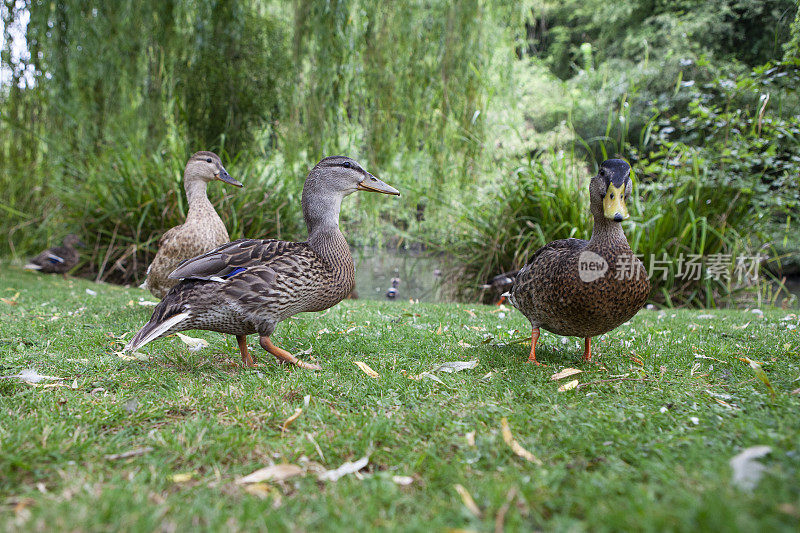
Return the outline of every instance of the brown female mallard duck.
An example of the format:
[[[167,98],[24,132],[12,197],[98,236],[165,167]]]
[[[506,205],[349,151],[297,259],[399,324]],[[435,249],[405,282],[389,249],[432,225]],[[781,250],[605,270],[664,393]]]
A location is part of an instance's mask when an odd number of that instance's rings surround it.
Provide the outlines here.
[[[351,292],[355,284],[354,265],[348,244],[339,228],[339,213],[343,197],[359,190],[399,195],[398,191],[364,170],[352,159],[340,156],[323,158],[309,173],[304,186],[301,203],[309,236],[306,242],[240,239],[184,263],[171,274],[170,278],[181,280],[155,308],[152,318],[127,344],[125,351],[135,350],[153,340],[175,332],[191,329],[204,329],[235,335],[244,363],[253,367],[253,360],[247,349],[246,336],[256,332],[260,337],[260,346],[279,359],[301,367],[319,370],[319,366],[299,361],[294,355],[274,345],[270,339],[278,323],[300,312],[324,310],[338,303]]]
[[[172,228],[165,232],[159,241],[158,252],[147,270],[147,277],[141,288],[147,288],[155,297],[163,298],[172,287],[177,284],[178,280],[169,278],[169,274],[183,261],[200,255],[230,241],[226,228],[207,196],[207,186],[210,181],[219,180],[238,187],[242,187],[241,183],[230,176],[223,166],[219,157],[212,152],[200,151],[191,156],[186,165],[184,172],[184,186],[189,208],[184,224]]]
[[[63,245],[50,248],[42,252],[27,263],[24,268],[45,273],[60,273],[66,279],[66,273],[78,264],[79,254],[74,245],[82,245],[82,243],[77,235],[69,234],[63,239]]]
[[[537,363],[535,353],[540,327],[563,336],[576,336],[585,338],[584,361],[591,360],[591,338],[614,329],[634,316],[646,302],[650,289],[648,275],[641,261],[634,256],[622,229],[621,222],[629,217],[625,202],[631,192],[630,166],[623,160],[611,159],[602,163],[599,172],[590,182],[590,207],[595,223],[590,241],[572,238],[552,242],[537,250],[529,262],[518,273],[508,296],[509,302],[528,318],[532,326],[531,350],[528,362]]]

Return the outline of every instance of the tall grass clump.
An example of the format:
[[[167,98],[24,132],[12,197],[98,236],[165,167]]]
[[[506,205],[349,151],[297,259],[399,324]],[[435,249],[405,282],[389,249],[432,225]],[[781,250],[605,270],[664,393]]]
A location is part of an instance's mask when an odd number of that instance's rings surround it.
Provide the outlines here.
[[[632,210],[633,220],[625,229],[631,248],[640,255],[651,277],[651,301],[670,306],[713,307],[730,304],[742,289],[749,288],[753,281],[747,271],[736,273],[736,260],[746,261],[743,266],[749,267],[757,239],[750,239],[745,235],[755,226],[756,218],[752,210],[751,197],[746,193],[733,187],[716,187],[707,185],[701,174],[696,172],[685,175],[675,171],[662,176],[661,181],[642,185]],[[699,257],[701,266],[697,278],[688,262]],[[725,270],[717,275],[714,264],[721,264]],[[754,272],[760,272],[759,264]]]
[[[452,263],[446,275],[447,292],[452,298],[473,299],[480,296],[479,285],[495,274],[521,268],[532,253],[551,240],[570,238],[589,238],[588,183],[586,176],[580,173],[574,158],[551,153],[547,158],[530,159],[527,163],[513,170],[508,178],[495,190],[487,190],[478,196],[482,199],[477,203],[462,204],[455,208],[462,213],[451,239],[441,247]]]
[[[716,306],[731,303],[741,288],[753,283],[752,276],[739,276],[735,269],[737,258],[754,257],[752,249],[759,242],[755,235],[744,235],[755,227],[756,217],[752,209],[752,197],[738,189],[705,185],[700,168],[666,168],[657,183],[635,184],[634,195],[639,197],[631,206],[632,222],[625,224],[625,232],[633,250],[640,255],[651,276],[651,301],[671,306]],[[494,195],[490,195],[478,206],[464,206],[463,214],[449,247],[453,263],[446,276],[450,295],[457,298],[482,297],[487,300],[497,295],[484,294],[479,287],[495,274],[521,268],[536,249],[551,241],[570,237],[590,239],[592,224],[589,208],[588,187],[589,175],[574,158],[564,157],[546,161],[536,159],[516,170]],[[687,263],[692,256],[698,256],[700,278],[695,281]],[[727,271],[718,276],[709,270],[710,263],[722,263]]]

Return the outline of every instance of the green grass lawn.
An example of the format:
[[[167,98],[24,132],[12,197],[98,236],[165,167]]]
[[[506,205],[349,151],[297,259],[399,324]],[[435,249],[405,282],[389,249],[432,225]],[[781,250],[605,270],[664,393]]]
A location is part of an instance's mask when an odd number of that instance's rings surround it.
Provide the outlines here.
[[[6,267],[0,285],[0,375],[13,375],[27,369],[63,379],[30,384],[16,378],[0,380],[0,524],[4,530],[347,530],[382,528],[424,531],[465,530],[644,530],[795,531],[800,521],[800,394],[800,336],[797,317],[786,311],[645,311],[593,345],[601,364],[582,364],[579,340],[543,333],[537,355],[548,367],[526,365],[528,324],[516,310],[477,305],[445,305],[346,301],[326,313],[301,315],[278,326],[275,342],[324,366],[320,373],[276,365],[251,336],[251,349],[261,362],[257,369],[242,368],[234,338],[210,332],[186,332],[208,340],[211,346],[193,354],[176,336],[156,341],[140,350],[150,358],[122,359],[116,353],[153,311],[138,304],[145,291],[37,275]],[[746,447],[770,445],[761,480],[751,492],[733,485],[729,460]],[[261,468],[282,462],[299,466],[303,473],[285,480],[242,485],[238,479]],[[369,456],[368,466],[335,482],[320,480],[318,473]],[[476,368],[414,379],[444,362],[476,360]],[[517,455],[504,440],[501,420],[506,417],[513,437],[535,460]],[[761,362],[776,394],[772,395],[743,357]],[[555,382],[549,377],[568,366],[582,373]],[[353,363],[362,360],[381,376],[376,380]],[[580,386],[559,392],[559,386],[577,378]],[[298,408],[303,413],[281,430]]]

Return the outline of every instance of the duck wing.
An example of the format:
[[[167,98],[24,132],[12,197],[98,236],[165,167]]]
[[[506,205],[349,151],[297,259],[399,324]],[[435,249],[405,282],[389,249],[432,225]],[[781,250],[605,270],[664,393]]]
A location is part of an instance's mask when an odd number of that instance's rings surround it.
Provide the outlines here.
[[[54,249],[48,249],[37,256],[31,261],[34,263],[42,266],[49,265],[62,265],[66,263],[66,259],[57,253],[58,251]]]
[[[240,239],[221,246],[207,253],[185,261],[178,266],[168,277],[172,279],[192,279],[218,281],[226,279],[257,266],[265,266],[278,259],[293,256],[304,256],[312,253],[306,243],[289,242],[272,239]]]

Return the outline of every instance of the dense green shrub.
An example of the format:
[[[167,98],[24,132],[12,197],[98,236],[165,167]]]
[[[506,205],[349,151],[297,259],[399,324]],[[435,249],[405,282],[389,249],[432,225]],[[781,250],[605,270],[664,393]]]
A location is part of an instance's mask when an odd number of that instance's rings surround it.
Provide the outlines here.
[[[707,55],[719,60],[733,60],[753,67],[775,58],[782,43],[789,39],[790,29],[797,7],[792,0],[716,0],[708,1],[686,0],[655,2],[648,0],[633,0],[611,4],[602,0],[544,0],[531,6],[527,24],[526,52],[544,59],[550,66],[552,71],[563,79],[567,79],[592,66],[586,64],[584,44],[591,44],[595,65],[614,60],[639,62],[644,59],[657,60],[671,53],[679,53],[680,57],[696,57]]]
[[[706,183],[710,186],[734,187],[752,194],[755,208],[761,209],[763,216],[783,218],[800,210],[800,117],[791,112],[797,107],[796,88],[800,82],[800,59],[774,64],[769,63],[740,78],[718,78],[712,83],[689,87],[692,97],[685,115],[661,115],[654,125],[652,149],[642,163],[648,179],[658,180],[663,165],[674,167],[696,165],[704,170]]]
[[[611,5],[606,2],[569,0],[565,2],[544,1],[533,7],[527,26],[526,52],[546,63],[553,73],[565,80],[572,93],[580,94],[566,114],[555,106],[551,116],[543,116],[547,124],[568,119],[589,155],[599,163],[604,159],[603,144],[609,153],[621,153],[632,159],[652,149],[648,129],[655,114],[685,116],[695,98],[694,91],[681,89],[715,84],[723,78],[734,79],[767,62],[779,59],[782,45],[789,37],[797,6],[793,0],[732,0],[659,2],[635,1]],[[785,109],[782,116],[789,116],[793,110]]]

